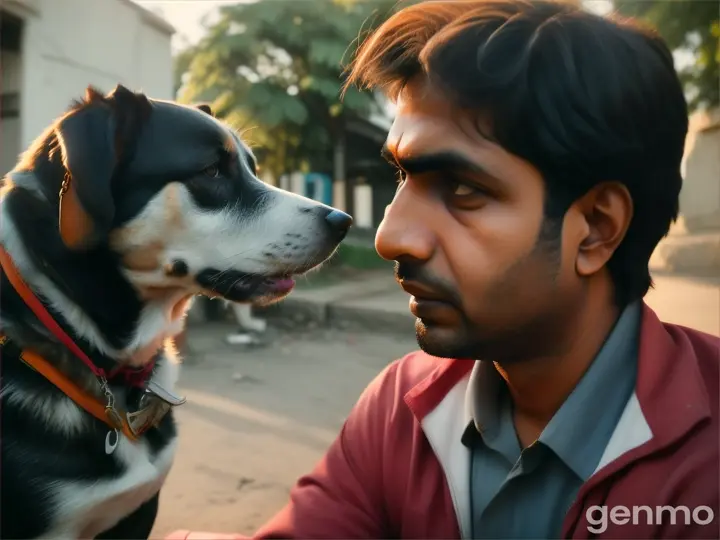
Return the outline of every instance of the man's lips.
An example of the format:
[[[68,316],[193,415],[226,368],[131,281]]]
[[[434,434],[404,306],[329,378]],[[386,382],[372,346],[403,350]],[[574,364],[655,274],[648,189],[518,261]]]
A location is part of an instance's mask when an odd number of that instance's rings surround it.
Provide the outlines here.
[[[441,303],[452,304],[446,297],[419,283],[404,280],[400,280],[399,283],[401,287],[419,301],[431,301]]]
[[[409,306],[410,312],[416,317],[423,319],[428,319],[447,318],[451,311],[456,313],[457,309],[452,301],[435,291],[416,282],[400,281],[401,287],[411,295]]]

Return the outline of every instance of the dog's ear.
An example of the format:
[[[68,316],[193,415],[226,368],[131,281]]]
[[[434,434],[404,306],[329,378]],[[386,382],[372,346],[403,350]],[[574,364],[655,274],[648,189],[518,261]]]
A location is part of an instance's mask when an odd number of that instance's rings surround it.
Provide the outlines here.
[[[205,103],[200,104],[196,105],[196,108],[206,113],[211,116],[214,116],[213,112],[210,105]]]
[[[106,97],[93,88],[87,89],[84,101],[78,104],[75,109],[60,120],[55,129],[65,171],[65,177],[60,195],[59,230],[61,238],[67,247],[76,250],[93,248],[109,233],[115,214],[115,208],[112,193],[112,181],[129,140],[137,133],[138,116],[141,105],[138,100],[148,103],[144,97],[119,86]]]

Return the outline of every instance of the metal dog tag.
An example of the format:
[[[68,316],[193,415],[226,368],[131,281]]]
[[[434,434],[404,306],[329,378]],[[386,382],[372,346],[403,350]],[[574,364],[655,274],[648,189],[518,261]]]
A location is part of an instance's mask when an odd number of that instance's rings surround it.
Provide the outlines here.
[[[183,404],[187,401],[185,397],[178,396],[169,391],[168,391],[153,381],[150,381],[147,386],[146,392],[152,393],[164,401],[168,403],[173,406],[178,406]]]
[[[119,442],[119,434],[118,430],[112,430],[107,433],[105,441],[105,451],[107,455],[111,455],[115,450]]]
[[[147,387],[145,392],[140,399],[137,412],[126,414],[129,427],[135,436],[139,436],[151,428],[157,426],[171,408],[186,403],[186,398],[177,396],[154,383],[150,382]]]

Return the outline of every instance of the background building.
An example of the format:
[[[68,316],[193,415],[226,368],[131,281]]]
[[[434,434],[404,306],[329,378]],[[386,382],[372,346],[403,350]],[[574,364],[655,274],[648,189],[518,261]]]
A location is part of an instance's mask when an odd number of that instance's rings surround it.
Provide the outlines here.
[[[87,85],[94,85],[106,93],[120,83],[136,90],[142,90],[154,98],[173,99],[173,64],[170,39],[176,30],[164,19],[129,0],[3,0],[0,5],[0,175],[4,175],[14,166],[18,156],[51,121],[66,110],[73,99],[81,98]]]

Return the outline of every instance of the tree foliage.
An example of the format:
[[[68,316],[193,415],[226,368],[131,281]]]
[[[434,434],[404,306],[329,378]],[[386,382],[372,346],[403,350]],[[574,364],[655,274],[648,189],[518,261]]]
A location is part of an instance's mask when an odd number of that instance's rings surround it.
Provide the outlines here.
[[[378,104],[373,94],[351,90],[340,100],[343,66],[353,56],[360,39],[384,20],[396,6],[398,0],[338,0],[316,1],[288,0],[262,0],[222,7],[218,21],[208,27],[206,36],[195,46],[182,52],[177,59],[176,83],[179,87],[179,100],[187,102],[206,101],[211,103],[218,114],[239,129],[253,128],[245,136],[261,151],[264,165],[277,174],[305,167],[328,171],[332,169],[332,143],[346,115],[368,115]]]
[[[615,0],[615,7],[621,14],[645,20],[655,26],[672,50],[688,50],[695,58],[695,62],[685,68],[679,69],[679,74],[685,85],[691,110],[720,106],[720,0]]]

